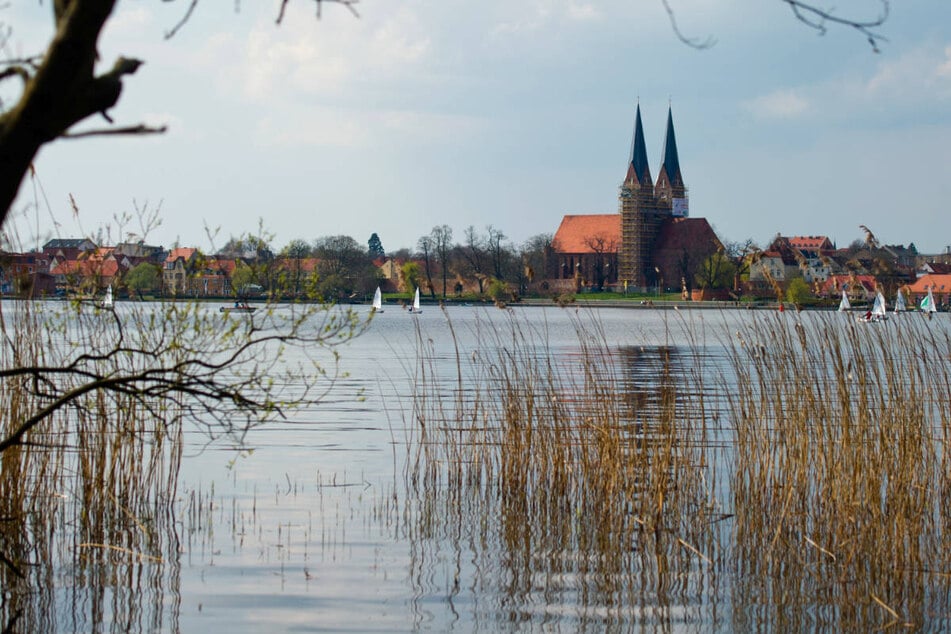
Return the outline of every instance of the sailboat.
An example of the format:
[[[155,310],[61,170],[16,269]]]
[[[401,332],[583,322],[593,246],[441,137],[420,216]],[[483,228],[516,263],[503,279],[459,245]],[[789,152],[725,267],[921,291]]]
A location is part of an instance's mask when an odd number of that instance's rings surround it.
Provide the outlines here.
[[[411,313],[418,314],[422,312],[420,308],[420,294],[419,289],[417,286],[415,293],[413,304],[409,311]]]
[[[887,310],[886,303],[884,296],[881,292],[878,292],[876,296],[871,310],[867,312],[864,316],[860,317],[858,321],[873,322],[884,321],[888,319],[886,314]]]
[[[893,309],[895,313],[903,312],[907,310],[905,298],[903,294],[900,289],[897,293],[894,309]]]
[[[99,301],[98,306],[105,309],[111,309],[114,307],[113,292],[111,286],[107,286],[106,290],[101,300]]]
[[[850,310],[851,306],[846,290],[842,290],[842,298],[838,308],[838,312],[846,312]]]
[[[380,287],[377,287],[374,294],[371,306],[371,312],[376,312],[380,313],[384,312],[382,308],[382,296]]]
[[[931,318],[931,314],[937,312],[937,308],[935,302],[932,291],[933,290],[929,288],[927,296],[923,298],[920,304],[920,308],[923,313],[928,314],[928,317]]]

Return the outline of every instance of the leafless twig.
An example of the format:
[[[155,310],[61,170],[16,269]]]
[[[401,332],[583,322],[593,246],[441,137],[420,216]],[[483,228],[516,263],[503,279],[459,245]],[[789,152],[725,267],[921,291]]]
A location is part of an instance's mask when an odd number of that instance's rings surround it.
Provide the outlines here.
[[[668,0],[661,0],[664,7],[668,15],[671,27],[678,39],[685,44],[693,48],[702,50],[712,47],[716,42],[715,38],[709,35],[706,39],[690,38],[686,37],[680,30],[676,21],[674,12],[670,5]]]
[[[859,20],[837,16],[832,10],[826,10],[799,0],[780,0],[788,4],[795,17],[805,24],[818,31],[821,35],[826,33],[828,23],[854,28],[865,36],[872,49],[876,53],[880,52],[878,44],[888,39],[873,30],[885,23],[888,18],[890,9],[889,0],[879,0],[881,4],[881,11],[876,18],[869,20]]]
[[[119,135],[161,134],[167,131],[167,126],[153,127],[147,126],[143,124],[133,126],[129,126],[120,128],[112,128],[92,130],[77,132],[68,132],[63,134],[60,138],[69,139],[75,139],[96,136]]]

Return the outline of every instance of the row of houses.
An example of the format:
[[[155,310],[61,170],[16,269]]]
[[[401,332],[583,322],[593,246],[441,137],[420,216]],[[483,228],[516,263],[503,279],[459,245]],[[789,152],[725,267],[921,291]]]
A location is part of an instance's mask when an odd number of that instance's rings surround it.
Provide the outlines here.
[[[90,296],[96,295],[108,287],[117,289],[123,286],[123,279],[131,270],[143,263],[153,266],[157,273],[155,288],[170,296],[228,296],[233,294],[231,283],[233,273],[241,258],[221,256],[205,256],[196,248],[186,247],[167,250],[158,246],[147,245],[142,242],[121,244],[111,247],[98,246],[86,238],[52,239],[38,251],[26,253],[5,253],[0,256],[0,293],[39,296],[71,295]]]

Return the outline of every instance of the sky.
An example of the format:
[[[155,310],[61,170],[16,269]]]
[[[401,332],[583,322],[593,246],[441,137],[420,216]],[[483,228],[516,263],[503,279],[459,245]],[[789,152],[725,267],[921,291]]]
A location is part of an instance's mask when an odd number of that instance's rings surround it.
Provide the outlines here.
[[[672,108],[682,173],[689,190],[690,216],[707,218],[722,240],[767,243],[776,235],[826,235],[841,247],[864,237],[863,224],[884,244],[914,244],[922,254],[951,250],[951,1],[927,0],[893,1],[878,54],[856,30],[831,26],[823,36],[797,21],[782,0],[668,0],[684,35],[715,41],[711,47],[697,51],[676,38],[661,0],[360,0],[357,18],[343,7],[325,4],[319,21],[310,0],[291,0],[282,25],[275,25],[280,0],[216,3],[204,0],[176,36],[165,39],[189,3],[121,0],[100,41],[100,65],[106,71],[120,54],[146,61],[136,74],[127,78],[120,102],[110,113],[116,125],[167,125],[165,135],[58,141],[43,148],[35,164],[36,178],[24,184],[7,228],[28,246],[53,237],[93,236],[108,242],[144,235],[150,244],[220,248],[229,238],[261,230],[277,250],[291,241],[347,234],[363,245],[375,231],[388,252],[412,247],[436,225],[448,225],[459,243],[469,225],[483,233],[490,224],[516,246],[538,234],[555,232],[564,214],[616,213],[618,189],[630,158],[635,106],[640,105],[652,175],[658,174],[668,108]],[[0,19],[13,33],[2,54],[8,57],[40,52],[51,37],[51,2],[16,0],[0,9]],[[842,0],[834,5],[839,15],[874,19],[882,5],[874,0]],[[145,232],[139,222],[115,220],[138,210],[158,211],[162,224]],[[75,130],[109,127],[97,116]]]

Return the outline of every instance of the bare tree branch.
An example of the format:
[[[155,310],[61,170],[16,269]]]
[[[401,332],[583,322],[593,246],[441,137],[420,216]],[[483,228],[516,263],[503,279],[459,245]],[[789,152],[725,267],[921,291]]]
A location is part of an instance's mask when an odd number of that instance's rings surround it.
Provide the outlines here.
[[[700,50],[712,47],[716,42],[715,38],[709,35],[706,39],[690,38],[686,37],[680,30],[677,23],[674,12],[669,3],[669,0],[661,0],[664,7],[668,15],[672,30],[680,41],[689,46]]]
[[[129,135],[164,134],[167,130],[167,126],[152,127],[141,124],[138,125],[119,128],[112,128],[92,130],[77,132],[66,132],[60,136],[64,139],[77,139],[95,136]]]
[[[873,30],[881,26],[887,21],[890,10],[889,0],[879,0],[881,5],[881,11],[875,19],[863,20],[840,17],[831,10],[821,9],[814,5],[798,0],[780,0],[787,4],[797,19],[812,28],[818,31],[821,36],[827,32],[827,24],[833,24],[853,28],[865,36],[874,53],[880,52],[878,44],[888,40],[884,37]]]

